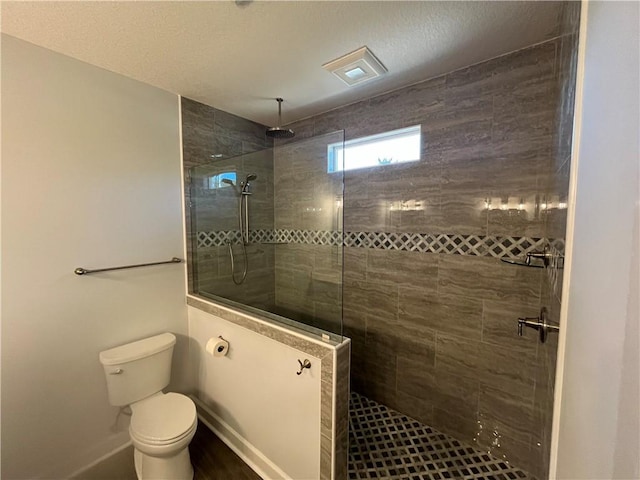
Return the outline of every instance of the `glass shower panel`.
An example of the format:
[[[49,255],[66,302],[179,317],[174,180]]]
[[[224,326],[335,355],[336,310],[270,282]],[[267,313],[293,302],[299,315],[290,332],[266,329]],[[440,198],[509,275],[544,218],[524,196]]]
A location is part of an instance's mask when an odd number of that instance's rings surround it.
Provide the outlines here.
[[[208,294],[240,302],[252,307],[268,310],[274,299],[273,245],[261,245],[255,241],[256,233],[273,230],[273,163],[271,150],[265,150],[229,159],[218,160],[206,165],[195,167],[191,170],[191,227],[193,231],[192,259],[195,293]],[[244,217],[248,211],[249,238],[243,242],[241,230],[246,224]]]
[[[330,146],[343,141],[343,131],[329,134],[282,144],[276,147],[227,159],[216,160],[190,169],[192,249],[191,262],[193,277],[192,293],[266,316],[270,319],[298,327],[317,335],[328,332],[334,339],[342,336],[342,206],[343,172],[329,173],[327,156]]]
[[[275,306],[277,313],[309,325],[342,335],[342,310],[343,176],[342,172],[329,172],[329,154],[332,145],[345,143],[343,130],[327,134],[279,145],[274,148],[274,226],[285,242],[277,244],[275,251]]]

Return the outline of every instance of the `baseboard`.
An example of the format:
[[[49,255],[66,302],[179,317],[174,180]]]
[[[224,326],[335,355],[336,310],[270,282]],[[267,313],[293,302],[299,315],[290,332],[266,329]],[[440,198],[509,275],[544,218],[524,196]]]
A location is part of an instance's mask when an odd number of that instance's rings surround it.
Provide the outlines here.
[[[199,420],[211,430],[235,453],[253,470],[262,478],[266,480],[292,480],[288,476],[261,452],[254,446],[244,438],[195,396],[190,396],[196,405],[198,413]]]
[[[111,480],[115,478],[122,480],[137,480],[135,469],[133,463],[133,446],[130,440],[123,445],[113,450],[86,466],[73,473],[68,479],[73,480]]]

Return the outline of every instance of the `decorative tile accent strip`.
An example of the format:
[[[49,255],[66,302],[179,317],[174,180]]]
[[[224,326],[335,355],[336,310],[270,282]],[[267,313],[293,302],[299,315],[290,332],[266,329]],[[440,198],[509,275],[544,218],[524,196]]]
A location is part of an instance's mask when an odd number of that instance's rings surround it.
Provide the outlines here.
[[[496,458],[481,450],[464,444],[456,439],[356,393],[351,394],[349,458],[349,480],[392,479],[432,480],[439,479],[493,479],[497,480],[532,479],[536,478],[503,460]]]
[[[546,242],[545,239],[524,237],[504,237],[469,235],[442,234],[402,233],[370,232],[346,232],[344,245],[348,246],[395,250],[416,251],[422,253],[441,253],[482,256],[490,256],[498,258],[519,258],[529,252],[543,247]]]
[[[201,232],[197,232],[197,244],[198,248],[218,246],[222,246],[228,244],[229,241],[236,243],[240,241],[240,234],[239,230],[228,230],[230,231],[220,230],[222,231]]]
[[[423,253],[440,253],[481,256],[500,258],[520,259],[530,252],[542,250],[548,241],[543,238],[442,234],[393,232],[349,232],[327,231],[281,229],[273,230],[259,229],[250,231],[249,239],[251,243],[286,243],[342,246],[395,250],[413,251]],[[226,245],[230,241],[235,244],[240,241],[239,230],[224,231],[197,232],[198,248]]]
[[[276,232],[276,241],[286,243],[298,243],[322,245],[331,245],[338,246],[343,244],[343,233],[339,231],[324,231],[302,230],[278,229]]]

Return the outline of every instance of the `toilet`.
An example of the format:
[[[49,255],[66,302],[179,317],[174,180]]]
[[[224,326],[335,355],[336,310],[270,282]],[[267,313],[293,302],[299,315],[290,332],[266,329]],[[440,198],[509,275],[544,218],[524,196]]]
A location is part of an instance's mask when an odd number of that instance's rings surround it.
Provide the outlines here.
[[[164,333],[101,352],[99,357],[105,373],[110,403],[115,406],[130,406],[132,413],[129,432],[134,448],[134,460],[136,473],[139,480],[163,479],[172,480],[192,480],[193,470],[190,460],[188,446],[195,434],[197,423],[196,407],[192,400],[184,395],[176,393],[163,393],[162,390],[169,384],[173,349],[177,339],[172,333]]]

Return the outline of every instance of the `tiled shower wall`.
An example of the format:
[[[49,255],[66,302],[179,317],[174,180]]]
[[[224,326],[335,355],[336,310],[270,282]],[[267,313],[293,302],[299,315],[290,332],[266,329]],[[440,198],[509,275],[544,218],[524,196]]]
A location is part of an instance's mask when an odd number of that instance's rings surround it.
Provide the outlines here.
[[[273,161],[270,148],[273,142],[264,135],[267,127],[183,97],[182,102],[182,126],[185,186],[187,213],[187,243],[189,262],[189,292],[196,290],[200,293],[210,293],[232,299],[240,299],[243,303],[265,309],[275,301],[274,281],[275,277],[274,261],[275,253],[273,245],[247,245],[247,257],[250,267],[251,277],[239,287],[234,284],[231,277],[231,265],[228,247],[224,242],[196,248],[198,232],[226,231],[238,231],[238,194],[230,187],[215,189],[206,188],[207,177],[223,172],[236,171],[238,184],[248,174],[257,174],[257,178],[252,184],[253,194],[250,198],[249,218],[252,229],[273,229]],[[235,269],[236,278],[240,279],[244,261],[241,246],[234,240]]]
[[[343,177],[342,172],[327,174],[327,148],[329,144],[342,142],[344,134],[340,131],[277,146],[274,150],[275,210],[275,227],[277,231],[294,231],[297,235],[288,243],[276,246],[275,266],[276,276],[276,312],[310,325],[339,334],[341,333],[342,306],[342,213]]]
[[[534,331],[517,336],[517,317],[537,317],[543,305],[551,310],[549,278],[545,270],[505,264],[484,250],[456,249],[457,253],[424,253],[413,243],[401,249],[396,241],[384,243],[384,238],[420,233],[446,239],[458,238],[469,245],[498,243],[505,245],[527,239],[534,243],[546,238],[564,239],[563,210],[567,200],[555,189],[569,164],[560,160],[557,145],[566,145],[571,113],[566,96],[571,95],[568,71],[574,33],[396,91],[322,114],[290,125],[300,139],[343,129],[347,140],[419,124],[422,131],[423,151],[421,161],[345,172],[344,227],[347,237],[361,235],[364,240],[344,249],[344,334],[352,338],[352,389],[463,440],[475,442],[539,476],[546,475],[556,343],[556,339],[541,346]]]

